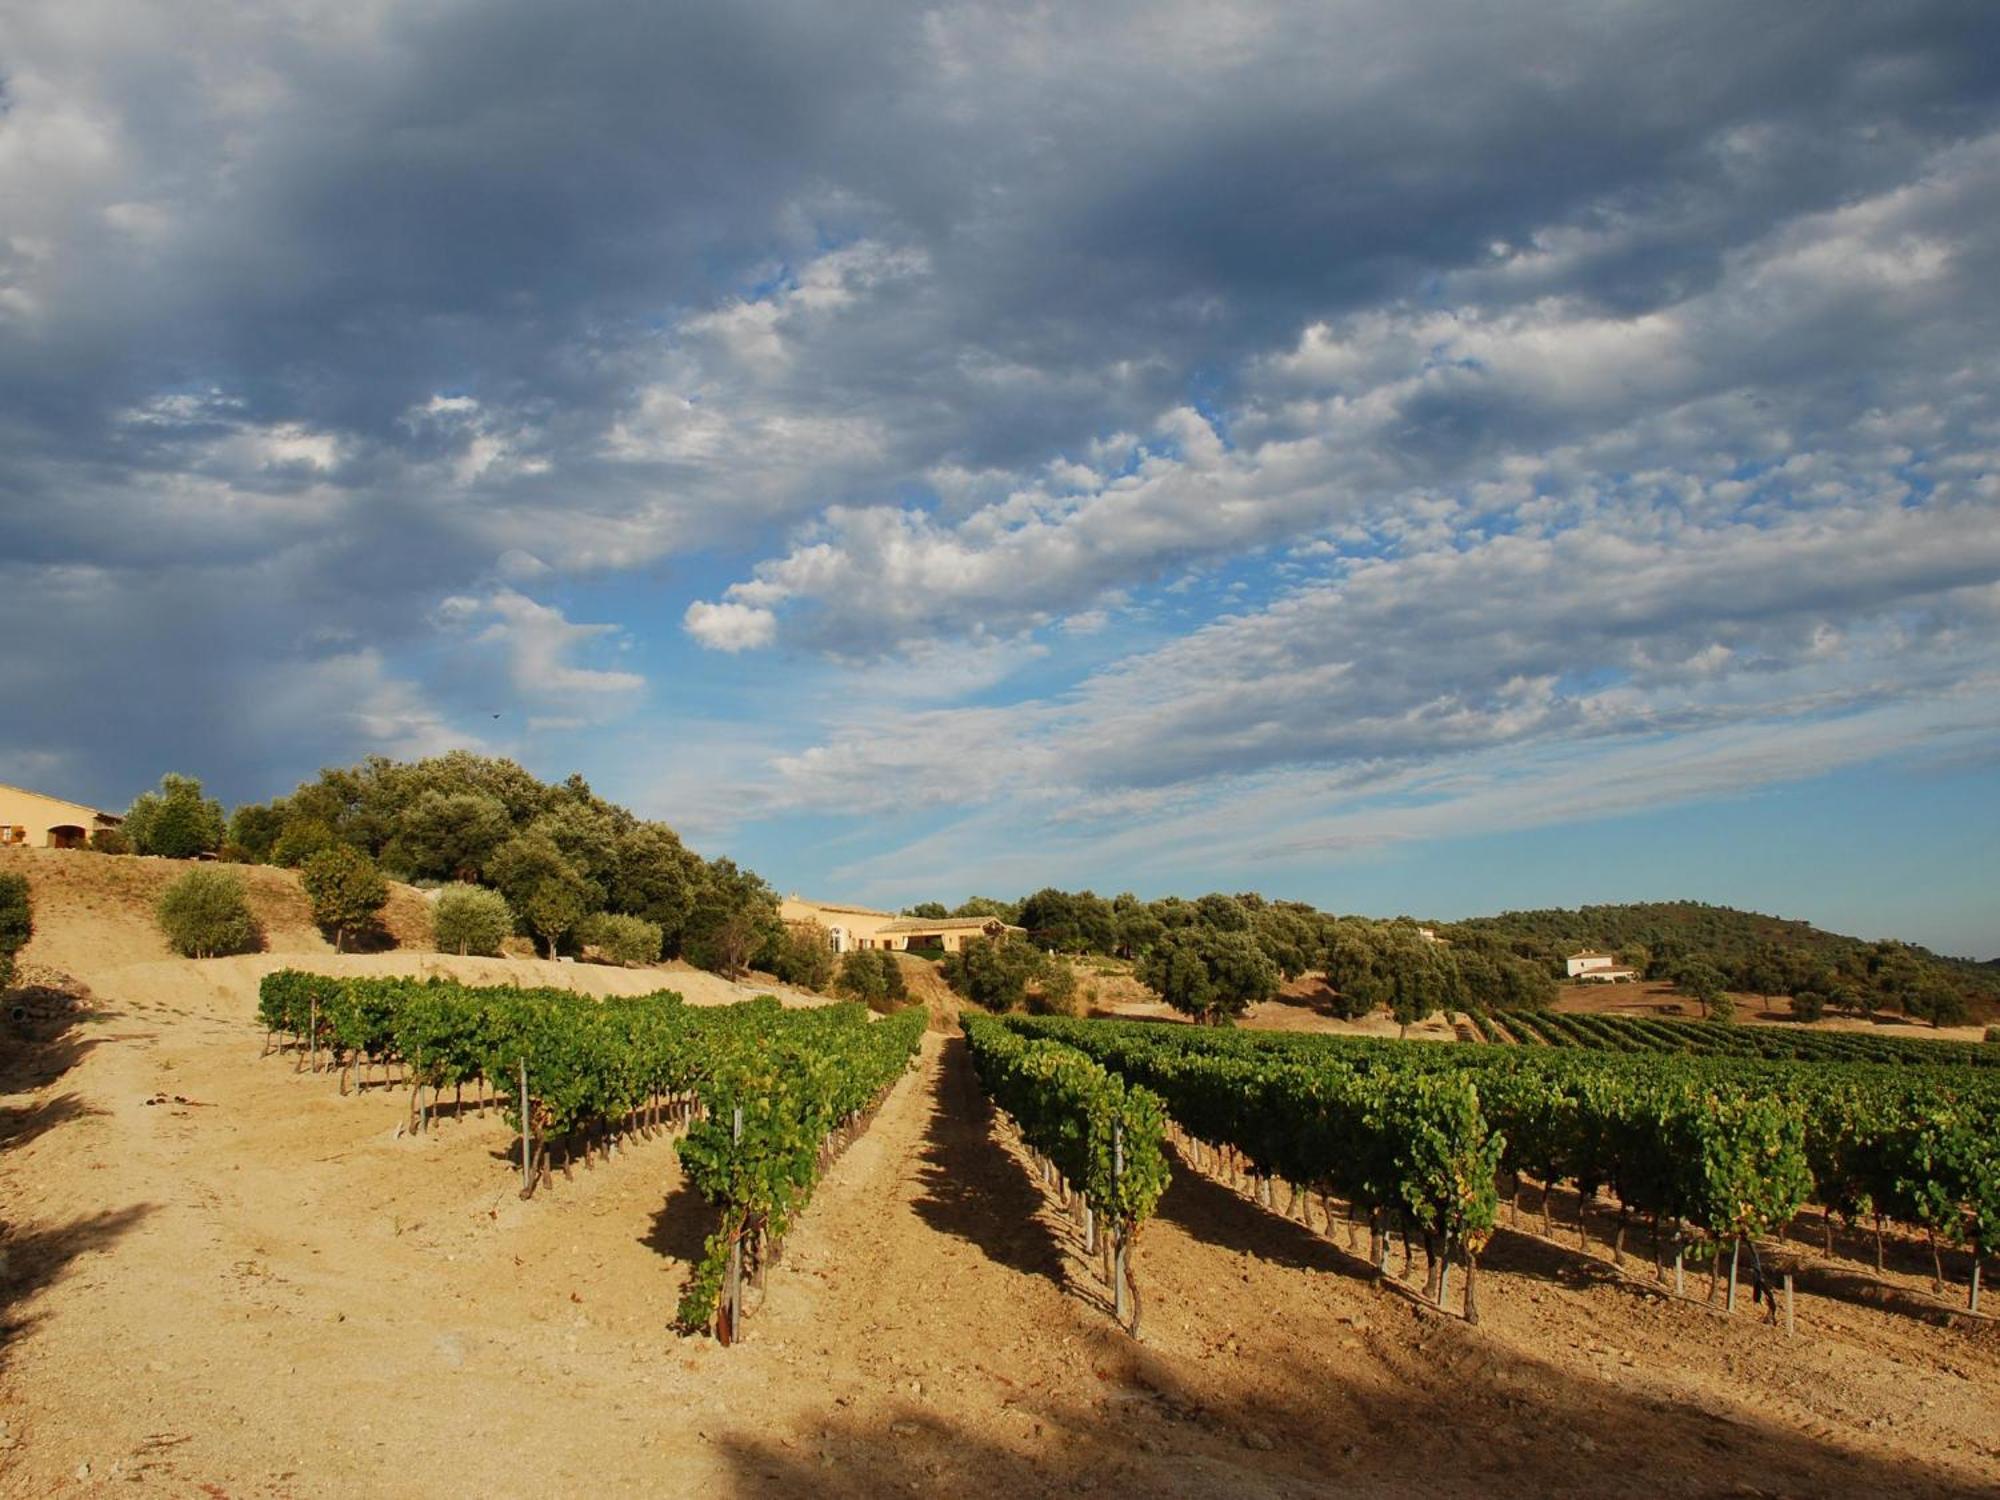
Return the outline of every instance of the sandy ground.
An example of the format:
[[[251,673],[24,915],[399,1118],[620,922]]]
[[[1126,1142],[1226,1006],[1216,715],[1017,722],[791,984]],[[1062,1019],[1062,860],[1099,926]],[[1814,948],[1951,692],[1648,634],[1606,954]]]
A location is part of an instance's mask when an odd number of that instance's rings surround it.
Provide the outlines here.
[[[89,973],[95,1014],[11,1037],[1,1073],[0,1494],[330,1495],[879,1495],[885,1493],[1244,1495],[1991,1495],[2000,1492],[2000,1332],[1933,1299],[1913,1248],[1899,1246],[1888,1277],[1802,1247],[1798,1337],[1703,1305],[1662,1295],[1648,1266],[1614,1270],[1603,1242],[1502,1231],[1481,1274],[1482,1327],[1422,1307],[1397,1280],[1377,1285],[1341,1233],[1295,1223],[1183,1164],[1138,1248],[1146,1327],[1137,1343],[1115,1328],[1076,1229],[1036,1185],[978,1092],[959,1039],[939,1034],[823,1184],[736,1349],[670,1332],[672,1305],[711,1219],[682,1181],[670,1143],[649,1141],[525,1204],[517,1197],[498,1116],[451,1119],[426,1138],[397,1138],[408,1095],[385,1087],[352,1095],[261,1050],[253,986],[258,960],[119,962]],[[619,985],[644,975],[560,966]]]

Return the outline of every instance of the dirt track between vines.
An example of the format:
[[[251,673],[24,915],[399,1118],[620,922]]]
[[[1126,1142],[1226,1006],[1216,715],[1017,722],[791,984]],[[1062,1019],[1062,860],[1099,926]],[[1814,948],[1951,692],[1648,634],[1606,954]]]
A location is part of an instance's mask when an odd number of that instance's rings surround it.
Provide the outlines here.
[[[45,1048],[7,1056],[0,1177],[7,1217],[0,1368],[0,1493],[210,1495],[877,1495],[890,1490],[992,1494],[1357,1495],[1990,1495],[2000,1489],[2000,1330],[1933,1312],[1924,1278],[1811,1258],[1795,1341],[1741,1313],[1731,1320],[1613,1273],[1606,1249],[1502,1232],[1481,1275],[1482,1327],[1422,1307],[1332,1240],[1183,1167],[1138,1244],[1147,1326],[1137,1344],[1112,1327],[1094,1266],[985,1108],[958,1039],[931,1036],[921,1062],[821,1186],[737,1349],[668,1331],[685,1268],[710,1223],[660,1140],[521,1203],[498,1118],[446,1121],[430,1138],[395,1138],[408,1095],[383,1087],[353,1097],[260,1051],[251,972],[223,963],[127,966],[93,976],[99,1014]]]

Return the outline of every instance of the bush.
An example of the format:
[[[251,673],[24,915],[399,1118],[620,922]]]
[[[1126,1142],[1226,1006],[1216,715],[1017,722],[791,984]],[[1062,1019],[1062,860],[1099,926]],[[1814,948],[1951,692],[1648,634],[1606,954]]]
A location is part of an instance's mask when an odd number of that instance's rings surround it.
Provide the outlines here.
[[[501,893],[473,885],[457,884],[442,889],[433,906],[434,941],[439,952],[499,956],[504,940],[515,931],[515,916]]]
[[[32,936],[33,928],[29,884],[25,876],[18,874],[0,874],[0,986],[11,984],[14,976],[17,956]]]
[[[635,916],[600,913],[587,918],[581,925],[578,938],[586,946],[595,948],[607,959],[621,965],[646,965],[658,962],[662,952],[663,932],[659,925]]]
[[[1708,1017],[1714,1021],[1727,1023],[1735,1020],[1736,1006],[1734,997],[1726,992],[1718,990],[1708,1002]]]
[[[171,946],[184,957],[201,958],[253,951],[261,946],[261,933],[248,907],[243,885],[239,877],[217,869],[195,867],[171,883],[163,892],[157,907],[157,919]]]
[[[887,992],[882,970],[874,951],[852,950],[842,956],[834,985],[835,992],[844,997],[876,1008],[886,1002]]]
[[[1030,1009],[1041,1013],[1063,1016],[1076,1016],[1080,1010],[1076,972],[1070,963],[1060,958],[1045,958],[1041,971],[1030,997]]]
[[[301,869],[301,883],[309,900],[315,923],[334,934],[336,951],[343,951],[346,936],[372,931],[378,926],[379,912],[388,900],[388,885],[367,856],[349,845],[335,845],[311,856]]]
[[[2000,1025],[1990,1025],[1985,1028],[1984,1041],[1993,1044],[2000,1044]]]
[[[784,983],[813,991],[826,991],[838,966],[838,957],[832,949],[830,932],[818,923],[789,924],[769,957],[771,972]]]
[[[1795,1021],[1808,1024],[1821,1020],[1826,1012],[1829,998],[1818,990],[1806,989],[1792,996],[1792,1016]]]
[[[113,855],[123,855],[131,853],[131,842],[121,828],[108,827],[94,830],[90,838],[90,848],[97,852]]]

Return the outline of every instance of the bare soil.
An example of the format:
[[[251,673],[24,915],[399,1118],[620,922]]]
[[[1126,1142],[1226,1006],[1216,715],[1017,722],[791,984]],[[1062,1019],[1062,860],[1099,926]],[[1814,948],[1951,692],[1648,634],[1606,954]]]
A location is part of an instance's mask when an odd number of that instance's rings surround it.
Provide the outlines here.
[[[1889,1274],[1799,1245],[1798,1335],[1702,1303],[1703,1275],[1676,1299],[1638,1262],[1611,1266],[1603,1210],[1579,1252],[1573,1201],[1556,1202],[1557,1234],[1503,1228],[1479,1276],[1480,1327],[1424,1306],[1395,1275],[1381,1283],[1314,1202],[1311,1227],[1270,1209],[1184,1162],[1137,1249],[1145,1327],[1136,1342],[1112,1325],[1097,1267],[980,1096],[959,1038],[939,1034],[815,1195],[737,1348],[679,1336],[667,1326],[687,1267],[711,1224],[665,1141],[646,1142],[524,1204],[516,1193],[505,1126],[472,1110],[423,1137],[397,1137],[408,1095],[383,1086],[347,1098],[282,1055],[260,1058],[253,981],[271,955],[203,963],[126,957],[132,934],[69,935],[44,926],[30,961],[103,947],[112,961],[72,967],[92,988],[90,1013],[31,1017],[1,1058],[0,1495],[879,1495],[885,1493],[1248,1495],[1991,1495],[2000,1492],[2000,1332],[1932,1296],[1919,1247],[1894,1244]],[[514,962],[581,983],[657,982],[657,973]],[[340,964],[460,960],[326,957]]]

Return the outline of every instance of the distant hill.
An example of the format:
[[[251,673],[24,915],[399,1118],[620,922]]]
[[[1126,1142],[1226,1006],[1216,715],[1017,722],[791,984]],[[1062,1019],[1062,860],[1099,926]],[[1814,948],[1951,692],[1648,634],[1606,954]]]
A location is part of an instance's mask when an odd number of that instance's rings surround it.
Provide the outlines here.
[[[1665,953],[1700,958],[1723,971],[1739,989],[1765,993],[1784,993],[1802,969],[1816,969],[1858,975],[1880,967],[1885,955],[1902,955],[1922,970],[1947,980],[1970,997],[1992,1002],[2000,999],[2000,963],[1939,955],[1918,945],[1876,942],[1826,931],[1803,921],[1692,901],[1677,901],[1515,911],[1438,925],[1439,934],[1455,940],[1499,945],[1527,957],[1552,963],[1578,949],[1596,949],[1659,961]]]

